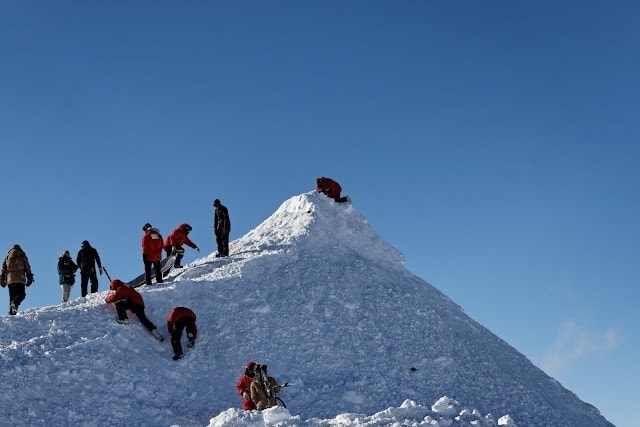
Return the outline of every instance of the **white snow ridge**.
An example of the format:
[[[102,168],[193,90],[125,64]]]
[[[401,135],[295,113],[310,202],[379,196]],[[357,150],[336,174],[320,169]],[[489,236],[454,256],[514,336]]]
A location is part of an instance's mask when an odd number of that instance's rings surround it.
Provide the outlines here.
[[[612,426],[593,406],[583,402],[502,340],[467,316],[459,307],[431,285],[405,269],[402,254],[385,243],[355,208],[310,191],[285,201],[274,214],[249,233],[230,244],[231,257],[219,259],[212,254],[192,262],[165,284],[139,288],[145,300],[147,316],[166,337],[166,317],[173,306],[190,306],[198,316],[199,337],[194,348],[186,348],[183,360],[173,361],[170,340],[158,343],[132,315],[130,325],[116,324],[113,308],[104,302],[106,291],[62,305],[35,309],[0,318],[0,374],[4,392],[0,394],[0,413],[3,425],[90,426],[242,426],[257,425],[300,426],[330,425],[459,426]],[[280,395],[288,407],[244,412],[234,386],[248,361],[268,364],[270,373],[279,381],[291,384]]]

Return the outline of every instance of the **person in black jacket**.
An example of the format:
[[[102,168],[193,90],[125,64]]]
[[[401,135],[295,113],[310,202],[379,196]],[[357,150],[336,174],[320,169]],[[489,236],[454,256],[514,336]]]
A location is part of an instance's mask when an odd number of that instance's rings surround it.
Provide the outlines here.
[[[219,199],[214,199],[213,206],[215,207],[214,224],[214,233],[216,237],[218,252],[215,257],[225,257],[229,255],[229,237],[231,226],[228,210],[224,205],[222,205]]]
[[[103,273],[103,269],[99,255],[96,249],[91,246],[87,240],[84,240],[81,245],[81,248],[78,253],[76,263],[80,269],[81,279],[81,296],[86,297],[87,293],[88,282],[91,281],[91,293],[95,293],[98,292],[98,280],[96,272],[96,263],[101,276]]]
[[[78,269],[78,266],[74,263],[68,250],[63,252],[59,258],[57,268],[59,276],[59,281],[62,291],[62,302],[64,303],[68,301],[72,285],[75,283],[75,273]]]

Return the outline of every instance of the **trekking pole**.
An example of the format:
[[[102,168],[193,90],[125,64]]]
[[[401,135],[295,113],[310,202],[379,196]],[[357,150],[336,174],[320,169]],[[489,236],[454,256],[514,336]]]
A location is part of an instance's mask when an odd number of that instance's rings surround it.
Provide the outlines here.
[[[103,266],[103,270],[110,282],[112,281],[112,280],[108,272],[107,271],[106,267]]]

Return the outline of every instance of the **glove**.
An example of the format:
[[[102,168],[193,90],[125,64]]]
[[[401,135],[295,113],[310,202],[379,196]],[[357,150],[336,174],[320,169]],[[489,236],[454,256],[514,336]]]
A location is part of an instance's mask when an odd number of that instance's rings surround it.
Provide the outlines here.
[[[250,398],[250,394],[247,392],[245,390],[242,394],[242,397],[246,399],[249,399]]]
[[[29,275],[27,278],[27,281],[26,286],[28,287],[33,283],[34,279],[33,275]]]
[[[197,246],[195,249],[199,254],[200,250]]]
[[[103,267],[100,267],[99,270],[99,274],[102,275],[104,270],[103,271]]]
[[[4,288],[7,286],[6,283],[2,282],[1,284],[0,282],[0,285],[3,289]]]

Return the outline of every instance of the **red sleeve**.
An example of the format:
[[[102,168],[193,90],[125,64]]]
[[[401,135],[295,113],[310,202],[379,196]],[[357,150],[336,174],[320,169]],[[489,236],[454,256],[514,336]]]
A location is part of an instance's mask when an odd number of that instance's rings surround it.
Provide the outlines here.
[[[249,378],[245,375],[243,375],[238,381],[236,385],[237,394],[242,395],[245,391],[249,392],[250,378]]]

